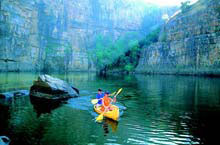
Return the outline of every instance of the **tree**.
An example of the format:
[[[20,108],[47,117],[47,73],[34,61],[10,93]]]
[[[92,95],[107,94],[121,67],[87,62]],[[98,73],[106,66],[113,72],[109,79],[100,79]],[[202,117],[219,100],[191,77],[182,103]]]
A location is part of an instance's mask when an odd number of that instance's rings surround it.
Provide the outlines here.
[[[186,12],[190,7],[190,1],[185,1],[187,2],[181,2],[181,7],[180,7],[182,12]]]
[[[89,51],[89,55],[95,63],[97,68],[101,71],[107,71],[107,69],[112,68],[113,65],[119,58],[121,56],[130,49],[134,46],[138,44],[137,35],[138,34],[130,32],[120,37],[116,40],[114,41],[108,36],[99,35],[96,37],[95,44],[95,48]]]

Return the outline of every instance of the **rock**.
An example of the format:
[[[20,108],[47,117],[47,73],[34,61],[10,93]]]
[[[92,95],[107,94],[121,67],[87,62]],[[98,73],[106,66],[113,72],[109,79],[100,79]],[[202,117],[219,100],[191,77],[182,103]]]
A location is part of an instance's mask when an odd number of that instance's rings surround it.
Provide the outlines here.
[[[7,97],[3,94],[0,94],[0,98],[5,98]]]
[[[6,99],[11,98],[13,97],[13,93],[7,92],[5,93],[0,94],[0,98]]]
[[[29,91],[27,90],[17,90],[19,91],[14,91],[2,93],[0,94],[0,98],[9,99],[16,97],[24,96],[28,96],[29,95]]]
[[[171,14],[176,11],[175,6],[170,10],[165,7],[153,7],[153,5],[140,5],[136,2],[120,0],[59,0],[51,2],[51,0],[31,0],[27,1],[13,0],[1,0],[0,3],[0,28],[2,36],[0,40],[0,71],[62,71],[68,69],[68,71],[95,71],[95,66],[94,62],[90,60],[87,51],[94,46],[98,36],[106,36],[107,34],[112,37],[112,40],[116,40],[122,35],[132,32],[137,33],[141,35],[148,32],[155,27],[154,24],[159,25],[163,23],[162,18],[163,14]],[[146,11],[146,9],[153,9],[156,12]],[[49,47],[49,52],[44,50]],[[58,50],[53,48],[63,48]]]
[[[167,74],[202,75],[220,75],[220,52],[219,54],[220,46],[220,21],[219,17],[220,11],[216,8],[220,8],[220,3],[217,1],[209,1],[201,0],[196,3],[186,12],[180,13],[173,17],[164,25],[159,37],[159,41],[143,48],[141,54],[138,66],[137,65],[136,72],[138,73],[155,74],[153,73]]]
[[[79,96],[79,92],[78,89],[74,88],[64,81],[57,78],[52,77],[48,75],[40,75],[37,81],[34,81],[34,83],[32,87],[30,89],[30,97],[33,98],[40,100],[64,100],[70,98],[77,97]]]
[[[9,145],[10,141],[10,139],[6,136],[0,136],[0,145]]]

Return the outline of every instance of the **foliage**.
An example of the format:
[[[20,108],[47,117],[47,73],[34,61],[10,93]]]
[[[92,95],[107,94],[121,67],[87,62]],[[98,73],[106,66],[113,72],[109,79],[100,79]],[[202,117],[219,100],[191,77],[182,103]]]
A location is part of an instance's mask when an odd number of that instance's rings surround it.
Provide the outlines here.
[[[132,64],[129,64],[125,65],[124,69],[129,72],[133,71],[134,70],[134,66]]]
[[[182,12],[186,12],[190,7],[190,1],[185,1],[187,2],[181,2],[181,7],[180,8]]]
[[[96,46],[94,49],[89,52],[89,55],[93,60],[100,71],[104,71],[117,69],[128,72],[133,72],[136,67],[138,63],[140,57],[141,49],[145,46],[147,46],[158,41],[158,37],[160,32],[159,28],[153,31],[149,34],[143,40],[139,41],[134,38],[137,38],[136,34],[132,33],[128,33],[114,42],[109,38],[111,37],[105,37],[101,35],[98,36],[96,40]]]
[[[160,28],[157,28],[146,36],[144,40],[139,41],[139,43],[135,45],[124,54],[126,55],[121,56],[119,60],[117,65],[124,70],[128,72],[130,72],[134,71],[134,70],[138,64],[139,58],[140,58],[141,50],[144,47],[146,47],[153,43],[157,42],[158,40],[159,35],[160,31]]]
[[[129,49],[138,44],[138,40],[136,40],[137,36],[137,34],[135,33],[128,33],[123,36],[122,36],[117,40],[112,40],[111,37],[100,35],[99,35],[96,37],[95,48],[89,51],[89,55],[95,63],[97,68],[100,70],[106,70],[107,68],[111,68],[114,62]]]
[[[144,38],[146,39],[141,40],[139,43],[140,47],[147,46],[151,44],[152,43],[153,43],[157,42],[159,38],[159,34],[161,30],[162,29],[158,28],[156,29],[150,33]]]
[[[161,40],[162,42],[166,42],[167,38],[167,36],[166,32],[162,32],[161,35]]]

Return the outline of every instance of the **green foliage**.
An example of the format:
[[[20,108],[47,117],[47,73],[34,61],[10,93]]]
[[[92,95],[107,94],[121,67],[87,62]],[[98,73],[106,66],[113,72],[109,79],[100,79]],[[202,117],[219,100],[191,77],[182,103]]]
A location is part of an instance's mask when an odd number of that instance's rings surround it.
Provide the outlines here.
[[[124,70],[128,72],[133,72],[138,64],[138,62],[140,57],[141,49],[144,47],[146,47],[153,43],[157,42],[158,40],[159,35],[160,31],[160,28],[156,29],[147,35],[146,38],[140,41],[138,42],[140,43],[135,43],[131,49],[130,49],[122,56],[120,58],[117,65]]]
[[[156,29],[147,35],[145,39],[141,40],[139,43],[140,47],[147,46],[158,41],[159,35],[159,34],[161,30],[162,29],[158,28]]]
[[[101,71],[105,71],[115,69],[130,72],[134,71],[138,63],[140,57],[141,49],[145,46],[147,46],[158,41],[158,37],[160,32],[159,28],[152,31],[148,36],[147,34],[146,38],[140,41],[137,40],[138,36],[134,33],[128,33],[122,37],[115,41],[111,40],[110,37],[105,37],[101,35],[97,36],[96,40],[95,47],[94,49],[89,51],[89,55],[91,59],[95,62],[97,68]]]
[[[187,2],[181,2],[181,7],[180,7],[182,12],[186,12],[190,7],[190,1],[185,1]]]
[[[161,40],[162,42],[166,42],[167,38],[166,40],[167,36],[166,32],[162,32],[161,36]]]
[[[128,64],[126,65],[125,65],[124,69],[129,72],[134,71],[135,68],[133,64]]]
[[[114,62],[129,49],[138,44],[137,35],[136,33],[128,33],[123,36],[122,36],[117,40],[113,41],[111,38],[111,37],[100,35],[99,34],[96,38],[95,44],[95,48],[89,51],[89,55],[91,59],[95,62],[97,68],[101,70],[103,70],[107,68],[111,68],[112,67]]]

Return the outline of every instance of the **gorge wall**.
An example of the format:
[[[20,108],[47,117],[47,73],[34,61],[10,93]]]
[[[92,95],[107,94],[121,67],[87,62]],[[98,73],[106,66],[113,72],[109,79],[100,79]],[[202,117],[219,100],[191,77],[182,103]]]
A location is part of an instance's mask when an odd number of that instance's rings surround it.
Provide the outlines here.
[[[159,37],[159,41],[143,49],[139,63],[136,69],[136,72],[141,73],[146,73],[179,74],[197,74],[220,75],[220,0],[200,0],[192,6],[187,10],[178,14],[170,19],[164,27]]]
[[[0,0],[0,71],[91,71],[95,70],[95,66],[88,56],[87,50],[93,48],[95,44],[95,39],[97,35],[108,35],[115,39],[128,32],[135,32],[143,36],[153,29],[154,27],[163,23],[162,15],[166,13],[170,16],[176,8],[171,9],[156,7],[152,5],[146,5],[135,3],[131,0],[47,0]]]

